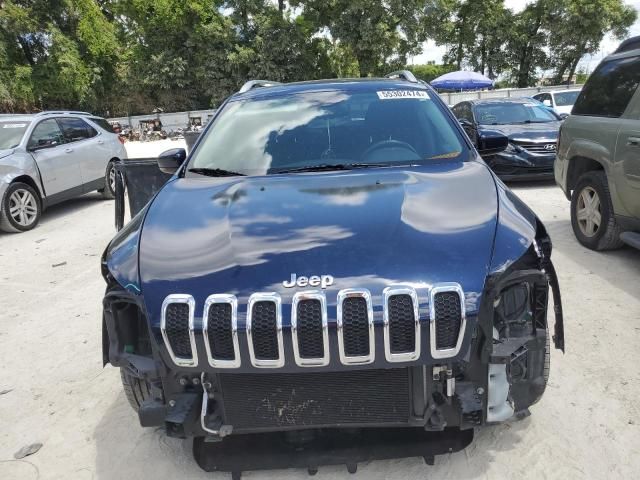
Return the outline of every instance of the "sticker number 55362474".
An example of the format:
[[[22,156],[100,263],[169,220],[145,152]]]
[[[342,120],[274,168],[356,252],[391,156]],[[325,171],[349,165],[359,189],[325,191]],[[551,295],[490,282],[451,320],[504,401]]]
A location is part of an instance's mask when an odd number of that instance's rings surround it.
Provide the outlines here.
[[[397,99],[409,99],[413,98],[418,99],[429,99],[429,96],[427,92],[422,90],[389,90],[385,91],[377,91],[377,94],[380,100]]]

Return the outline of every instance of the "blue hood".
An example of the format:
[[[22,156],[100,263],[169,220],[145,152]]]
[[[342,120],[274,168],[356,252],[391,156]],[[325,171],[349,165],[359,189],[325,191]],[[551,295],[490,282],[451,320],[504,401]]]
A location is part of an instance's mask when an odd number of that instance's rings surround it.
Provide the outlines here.
[[[285,289],[282,284],[294,272],[300,275],[332,275],[336,282],[326,291],[328,300],[342,288],[368,288],[375,299],[389,283],[411,284],[420,290],[438,282],[459,282],[466,293],[468,313],[474,313],[490,265],[498,212],[498,195],[494,179],[485,165],[479,162],[443,162],[413,169],[383,168],[345,172],[222,178],[179,178],[168,183],[149,207],[140,239],[139,270],[142,291],[152,325],[158,326],[161,302],[170,293],[187,293],[193,295],[197,305],[202,305],[207,296],[214,293],[233,293],[243,305],[251,293],[277,291],[288,304],[296,289]]]

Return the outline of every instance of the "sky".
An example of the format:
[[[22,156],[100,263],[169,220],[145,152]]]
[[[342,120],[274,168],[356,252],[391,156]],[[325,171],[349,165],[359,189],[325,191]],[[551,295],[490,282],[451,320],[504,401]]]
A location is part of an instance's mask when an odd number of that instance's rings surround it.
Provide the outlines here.
[[[601,60],[605,56],[614,51],[620,42],[607,35],[603,40],[600,46],[600,50],[595,54],[585,56],[581,61],[578,68],[584,68],[587,72],[591,72]],[[433,41],[427,41],[423,47],[423,53],[410,59],[410,63],[415,64],[422,64],[433,60],[437,63],[441,63],[443,54],[445,53],[445,48],[441,46],[436,46]],[[531,0],[505,0],[505,6],[511,9],[515,12],[521,11]],[[630,29],[629,36],[640,35],[640,18]],[[640,0],[625,0],[625,3],[634,7],[640,12]]]

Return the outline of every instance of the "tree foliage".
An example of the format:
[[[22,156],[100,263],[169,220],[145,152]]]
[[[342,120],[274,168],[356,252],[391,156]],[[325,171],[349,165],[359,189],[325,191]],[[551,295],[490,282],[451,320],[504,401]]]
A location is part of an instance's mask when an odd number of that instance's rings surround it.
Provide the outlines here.
[[[610,33],[617,38],[623,38],[637,18],[637,11],[620,0],[535,0],[528,3],[522,11],[516,13],[505,7],[504,0],[441,0],[441,10],[448,13],[436,27],[434,37],[438,43],[447,47],[445,61],[453,63],[459,68],[468,67],[494,78],[501,74],[506,74],[518,88],[535,84],[537,72],[541,69],[551,69],[555,71],[556,82],[563,81],[566,73],[569,78],[573,77],[580,59],[597,51],[605,34]]]
[[[428,81],[452,69],[465,68],[480,71],[493,78],[507,78],[520,87],[533,84],[540,69],[552,69],[559,81],[575,72],[582,56],[595,52],[606,33],[621,39],[636,18],[636,11],[621,0],[533,0],[518,14],[506,8],[502,0],[234,0],[0,0],[0,105],[5,112],[58,108],[86,109],[110,116],[148,112],[158,107],[167,111],[214,107],[249,78],[267,78],[284,82],[319,78],[381,75],[406,65],[409,58],[420,53],[425,40],[431,39],[446,47],[445,66],[427,65],[412,67],[418,77]]]
[[[424,81],[429,82],[438,77],[445,74],[456,70],[456,66],[452,64],[439,65],[435,64],[427,64],[425,65],[417,65],[407,66],[406,68],[412,71],[417,78]]]
[[[316,33],[325,33],[340,44],[357,62],[360,76],[380,75],[387,72],[389,68],[398,67],[406,64],[408,55],[419,53],[421,44],[427,39],[426,18],[431,2],[422,0],[297,0],[290,2],[301,10],[302,14],[316,29]]]
[[[630,26],[635,22],[637,14],[633,8],[617,0],[556,0],[557,4],[554,13],[551,30],[553,34],[549,36],[549,45],[551,65],[555,67],[555,81],[559,82],[563,80],[565,73],[570,79],[575,74],[580,59],[585,55],[597,52],[600,44],[606,33],[611,33],[615,38],[620,39],[625,36]]]

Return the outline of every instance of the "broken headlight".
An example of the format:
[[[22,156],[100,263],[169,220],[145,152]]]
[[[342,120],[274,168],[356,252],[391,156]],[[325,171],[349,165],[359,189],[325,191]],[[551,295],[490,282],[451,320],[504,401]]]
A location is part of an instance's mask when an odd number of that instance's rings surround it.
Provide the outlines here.
[[[530,335],[534,332],[533,321],[534,316],[533,301],[533,286],[527,282],[507,286],[496,299],[494,303],[494,327],[498,334],[498,338],[503,338],[520,337]]]

